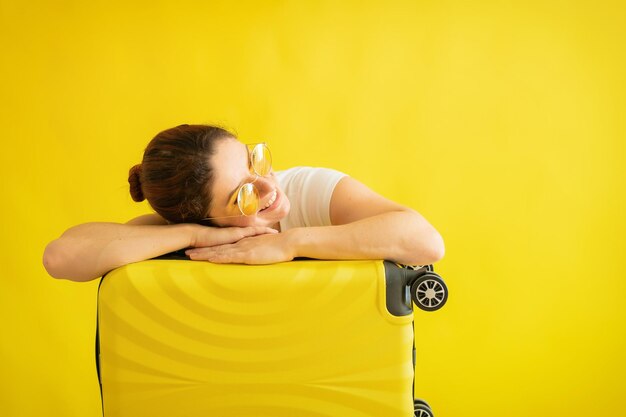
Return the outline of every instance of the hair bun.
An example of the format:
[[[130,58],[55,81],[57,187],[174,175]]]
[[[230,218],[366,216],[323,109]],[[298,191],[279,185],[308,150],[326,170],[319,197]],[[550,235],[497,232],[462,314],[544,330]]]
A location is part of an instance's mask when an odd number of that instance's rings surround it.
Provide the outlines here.
[[[141,176],[142,168],[141,164],[137,164],[130,169],[129,174],[128,181],[130,185],[130,192],[132,199],[136,202],[142,202],[145,198],[142,190],[141,183]]]

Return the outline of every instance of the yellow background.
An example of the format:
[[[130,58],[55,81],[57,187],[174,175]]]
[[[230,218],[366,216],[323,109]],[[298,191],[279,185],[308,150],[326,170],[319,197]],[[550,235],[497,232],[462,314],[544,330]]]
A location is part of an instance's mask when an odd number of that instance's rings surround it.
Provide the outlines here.
[[[416,393],[430,402],[438,417],[623,415],[625,329],[625,120],[626,31],[624,21],[626,6],[604,1],[266,1],[142,1],[0,1],[1,120],[2,272],[0,276],[0,416],[98,416],[100,412],[93,351],[97,281],[80,284],[48,278],[40,262],[45,244],[74,224],[91,221],[123,221],[148,211],[147,205],[132,203],[126,184],[128,168],[139,162],[145,145],[158,131],[182,123],[218,123],[234,129],[244,141],[268,140],[278,169],[303,164],[341,169],[384,195],[418,210],[444,235],[447,255],[436,267],[451,288],[447,308],[432,314],[416,313],[419,367]]]

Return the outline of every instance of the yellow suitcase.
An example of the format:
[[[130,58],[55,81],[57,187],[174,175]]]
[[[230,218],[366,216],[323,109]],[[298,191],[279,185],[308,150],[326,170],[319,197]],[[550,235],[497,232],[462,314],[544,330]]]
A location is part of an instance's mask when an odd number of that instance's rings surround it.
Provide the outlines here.
[[[429,267],[409,270],[384,261],[333,261],[303,260],[265,266],[221,265],[195,261],[159,259],[130,264],[110,272],[101,280],[98,295],[97,362],[105,417],[228,417],[235,416],[276,417],[384,417],[433,415],[424,402],[413,400],[414,362],[413,318],[411,296],[426,310],[433,310],[444,304],[448,294],[443,283]]]

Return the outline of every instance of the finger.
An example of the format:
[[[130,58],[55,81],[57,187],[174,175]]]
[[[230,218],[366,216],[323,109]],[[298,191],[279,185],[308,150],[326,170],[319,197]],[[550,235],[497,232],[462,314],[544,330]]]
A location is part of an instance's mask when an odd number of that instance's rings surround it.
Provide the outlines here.
[[[266,227],[254,226],[249,227],[237,227],[229,228],[230,239],[224,239],[224,241],[219,243],[226,244],[231,243],[235,243],[243,239],[260,235],[267,234],[274,234],[278,232],[274,229]]]
[[[185,251],[185,254],[190,257],[191,260],[209,260],[217,254],[226,250],[226,246],[227,247],[232,245],[222,245],[218,246],[189,249]]]
[[[207,260],[208,257],[212,254],[210,251],[211,248],[199,248],[191,250],[186,250],[185,253],[191,260]]]
[[[256,232],[253,227],[227,227],[227,228],[218,229],[217,233],[219,233],[219,239],[216,239],[212,246],[234,243],[246,237],[253,236]]]
[[[278,231],[274,229],[269,227],[255,226],[248,226],[250,227],[240,228],[244,233],[244,237],[266,234],[273,234],[278,233]]]
[[[215,251],[206,255],[206,261],[213,263],[221,264],[234,263],[245,263],[241,260],[243,259],[243,254],[230,250],[228,251]]]
[[[214,254],[206,261],[208,261],[212,263],[222,264],[233,263],[241,263],[243,262],[238,262],[234,257],[228,254]]]
[[[185,254],[190,257],[191,260],[197,260],[208,261],[216,263],[244,263],[245,251],[236,243],[231,244],[227,244],[216,246],[197,248],[189,249],[185,251]]]

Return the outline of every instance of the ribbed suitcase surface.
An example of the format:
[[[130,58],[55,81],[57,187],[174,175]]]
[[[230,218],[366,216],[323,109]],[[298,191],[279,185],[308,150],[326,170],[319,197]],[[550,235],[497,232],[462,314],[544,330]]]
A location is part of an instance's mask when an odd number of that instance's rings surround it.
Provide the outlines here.
[[[381,261],[299,261],[263,266],[223,265],[181,260],[152,260],[128,265],[111,272],[103,278],[98,294],[99,368],[105,417],[247,416],[288,417],[389,417],[413,415],[413,314],[396,317],[387,310],[385,298],[385,269]]]

